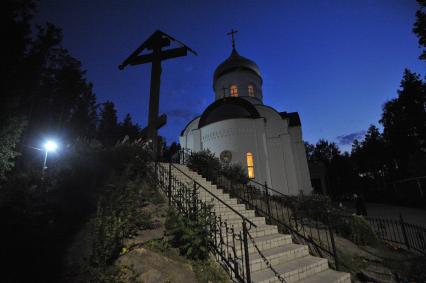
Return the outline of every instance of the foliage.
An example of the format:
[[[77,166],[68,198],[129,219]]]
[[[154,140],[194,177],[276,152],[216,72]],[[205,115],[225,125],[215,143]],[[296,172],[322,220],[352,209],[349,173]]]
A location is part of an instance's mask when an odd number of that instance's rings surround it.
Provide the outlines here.
[[[392,154],[393,163],[389,164],[390,169],[395,172],[396,177],[402,177],[421,176],[426,174],[426,124],[423,122],[426,121],[426,83],[420,79],[420,76],[405,69],[403,80],[401,82],[401,87],[398,91],[398,97],[385,103],[381,120],[380,121],[384,126],[383,136]]]
[[[163,150],[163,160],[167,162],[173,161],[173,158],[176,158],[176,154],[178,153],[181,148],[180,145],[175,142],[174,142],[169,146],[167,146],[165,142],[163,145],[164,145]]]
[[[308,215],[312,217],[320,217],[330,213],[332,209],[331,199],[327,196],[318,194],[311,195],[301,195],[294,197],[293,208],[299,214],[304,214]],[[324,221],[328,221],[326,218]]]
[[[417,0],[420,6],[419,10],[416,13],[416,21],[413,28],[413,32],[417,35],[418,39],[419,46],[426,47],[426,14],[424,10],[426,7],[426,1],[424,0]],[[419,59],[426,60],[426,50],[424,49],[419,57]]]
[[[379,242],[379,240],[373,229],[367,220],[361,216],[360,216],[354,214],[347,217],[341,216],[340,222],[339,232],[342,236],[349,239],[353,242],[358,245],[366,246],[370,246],[375,247]]]
[[[208,215],[204,215],[202,209],[198,212],[199,214],[196,220],[184,216],[173,210],[169,210],[165,224],[167,231],[167,235],[169,235],[172,246],[179,248],[180,254],[191,260],[206,260],[209,255],[209,245],[210,237],[208,229],[208,223],[209,219]]]
[[[114,103],[107,101],[102,106],[99,125],[98,130],[98,135],[101,142],[106,146],[111,146],[115,144],[117,140],[118,136],[118,131],[117,112],[115,108]]]
[[[209,180],[214,180],[222,168],[220,160],[209,150],[202,150],[204,151],[195,152],[190,155],[188,161],[187,166],[191,169],[197,172]]]
[[[142,208],[149,202],[159,202],[161,198],[153,183],[147,176],[147,163],[145,157],[147,153],[139,149],[126,145],[122,145],[117,147],[115,154],[111,155],[108,164],[116,164],[116,168],[110,176],[109,182],[103,189],[100,194],[98,202],[96,215],[93,220],[91,248],[92,248],[89,260],[90,270],[107,270],[111,264],[119,255],[123,247],[123,240],[128,237],[135,235],[138,230],[152,228],[153,223],[149,215],[143,212]],[[116,159],[123,160],[121,166],[117,166],[121,164]],[[93,277],[100,273],[93,272]]]
[[[127,136],[130,140],[132,140],[136,139],[139,135],[141,130],[139,126],[139,125],[133,123],[132,120],[131,116],[128,112],[123,120],[123,122],[119,123],[118,127],[119,137],[123,138]]]
[[[5,121],[4,126],[0,127],[0,180],[4,180],[6,177],[6,173],[11,170],[14,166],[14,159],[20,154],[16,150],[17,145],[21,138],[26,125],[26,121],[22,119],[16,118],[10,118]]]
[[[247,173],[247,170],[242,166],[239,164],[225,164],[221,169],[221,174],[229,179],[235,183],[247,184],[249,180]]]

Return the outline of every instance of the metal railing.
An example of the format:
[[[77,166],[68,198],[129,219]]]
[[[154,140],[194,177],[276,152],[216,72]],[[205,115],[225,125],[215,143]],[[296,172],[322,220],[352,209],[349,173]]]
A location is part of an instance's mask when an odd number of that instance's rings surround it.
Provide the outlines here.
[[[365,217],[366,219],[371,225],[376,233],[377,236],[382,240],[404,245],[408,250],[412,250],[426,255],[426,227],[405,222],[400,213],[399,219],[392,219],[377,217]]]
[[[209,236],[206,240],[209,248],[234,281],[251,283],[249,247],[249,242],[254,238],[250,235],[249,230],[257,227],[252,221],[233,208],[205,187],[172,163],[154,163],[153,173],[160,187],[166,195],[168,199],[170,207],[175,208],[178,212],[195,221],[197,221],[200,215],[208,219],[203,219]],[[223,205],[239,216],[242,222],[230,224],[212,209],[212,204],[202,199],[201,194],[207,195],[210,199],[214,199],[217,205]],[[183,181],[175,176],[178,173],[184,175],[187,181]],[[281,282],[285,283],[284,279],[280,278]]]
[[[264,216],[268,224],[276,225],[281,233],[291,234],[294,242],[302,244],[308,245],[311,254],[329,259],[331,264],[334,269],[339,270],[339,261],[335,241],[335,230],[331,222],[330,215],[326,210],[318,214],[318,211],[298,210],[298,199],[284,194],[270,187],[266,184],[262,184],[252,180],[245,184],[231,180],[219,172],[214,176],[203,176],[229,194],[242,202],[249,208],[255,210],[256,214],[260,216]],[[189,150],[183,149],[175,157],[175,161],[185,165],[192,154]]]

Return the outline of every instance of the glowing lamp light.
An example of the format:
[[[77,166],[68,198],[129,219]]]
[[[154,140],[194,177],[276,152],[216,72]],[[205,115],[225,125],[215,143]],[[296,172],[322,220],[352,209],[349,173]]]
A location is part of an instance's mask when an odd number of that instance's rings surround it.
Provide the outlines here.
[[[47,141],[44,145],[44,149],[47,151],[56,151],[56,150],[58,147],[57,143],[53,141]]]

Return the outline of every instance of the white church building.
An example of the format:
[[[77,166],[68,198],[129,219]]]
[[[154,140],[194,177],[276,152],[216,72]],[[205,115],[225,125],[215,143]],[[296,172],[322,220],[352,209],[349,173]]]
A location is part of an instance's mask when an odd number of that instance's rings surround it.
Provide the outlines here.
[[[295,195],[301,192],[305,194],[310,193],[312,189],[306,155],[302,137],[301,122],[297,112],[279,112],[272,107],[263,104],[262,78],[259,67],[251,60],[239,55],[234,46],[231,55],[215,69],[213,80],[213,87],[215,95],[215,101],[207,107],[203,113],[188,123],[181,133],[180,140],[181,147],[195,152],[208,149],[224,162],[238,163],[247,168],[247,173],[249,177],[263,184],[266,182],[268,186],[288,195]]]

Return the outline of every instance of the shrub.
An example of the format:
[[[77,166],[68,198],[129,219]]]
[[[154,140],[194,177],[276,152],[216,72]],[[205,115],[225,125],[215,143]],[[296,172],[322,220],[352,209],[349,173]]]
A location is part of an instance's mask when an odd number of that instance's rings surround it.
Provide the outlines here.
[[[379,241],[377,236],[368,221],[361,216],[360,216],[354,214],[348,219],[347,223],[348,227],[349,235],[346,235],[348,238],[358,245],[362,245],[375,246],[377,245]]]
[[[180,254],[191,260],[206,260],[209,255],[209,245],[210,237],[208,229],[208,216],[203,214],[201,210],[199,217],[195,220],[185,217],[181,214],[178,213],[173,210],[169,210],[165,224],[167,231],[167,235],[170,236],[170,241],[173,247],[179,248]]]
[[[202,151],[193,153],[189,156],[187,166],[191,169],[197,172],[207,179],[210,180],[214,180],[221,170],[222,166],[220,161],[211,151],[207,150]]]
[[[247,184],[249,180],[247,173],[245,168],[239,164],[227,164],[223,166],[220,173],[228,179],[235,183]]]

